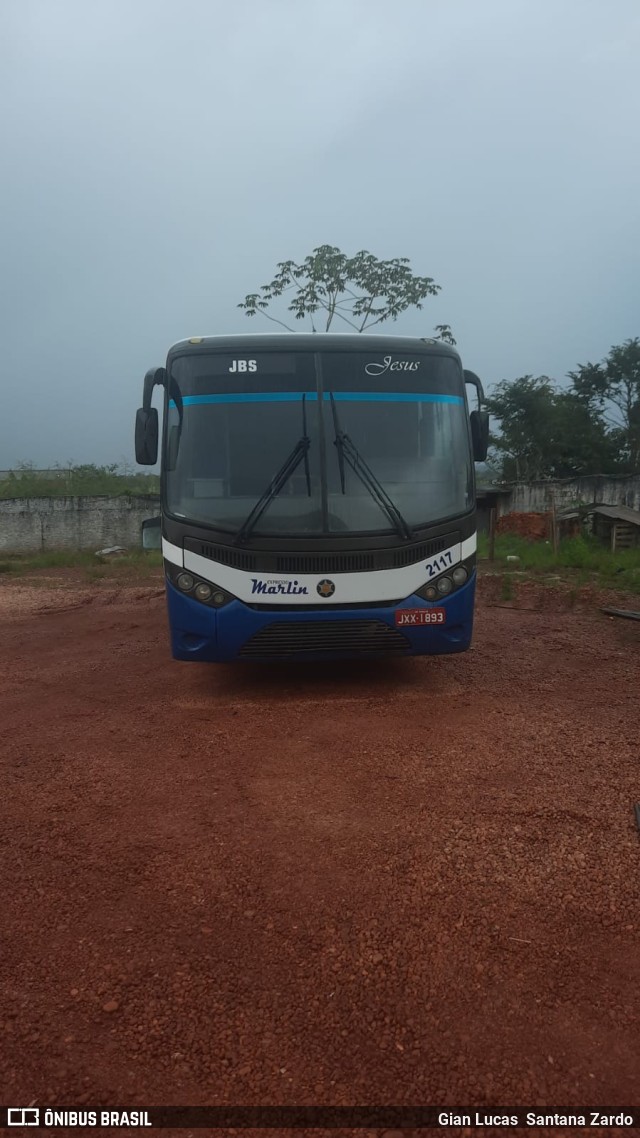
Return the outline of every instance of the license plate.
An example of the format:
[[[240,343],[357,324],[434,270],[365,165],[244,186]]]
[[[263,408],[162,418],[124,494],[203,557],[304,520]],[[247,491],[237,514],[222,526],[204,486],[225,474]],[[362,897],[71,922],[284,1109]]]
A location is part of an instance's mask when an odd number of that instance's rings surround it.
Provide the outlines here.
[[[441,625],[446,623],[446,610],[443,608],[433,608],[431,609],[417,609],[397,610],[395,614],[395,622],[397,626],[408,626]]]

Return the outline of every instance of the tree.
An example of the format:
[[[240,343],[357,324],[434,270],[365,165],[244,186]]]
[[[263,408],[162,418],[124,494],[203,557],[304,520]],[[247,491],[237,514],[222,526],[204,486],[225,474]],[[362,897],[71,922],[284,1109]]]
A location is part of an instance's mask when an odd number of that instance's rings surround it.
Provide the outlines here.
[[[555,391],[555,404],[549,441],[552,475],[559,478],[591,474],[613,474],[619,471],[619,454],[617,441],[612,433],[608,432],[601,416],[577,398],[574,392],[565,390]]]
[[[622,345],[613,346],[605,360],[598,364],[588,363],[569,373],[576,397],[600,415],[608,426],[611,439],[619,449],[619,467],[631,472],[640,471],[640,338],[626,340]]]
[[[616,468],[616,449],[614,441],[607,433],[605,424],[590,405],[571,391],[558,390],[547,376],[535,377],[528,375],[510,382],[501,382],[487,401],[487,407],[492,417],[500,422],[500,434],[491,436],[495,455],[500,463],[503,477],[509,480],[570,477],[590,473],[613,473]]]
[[[278,272],[270,283],[262,286],[259,292],[248,294],[238,307],[244,309],[247,316],[253,316],[259,312],[291,331],[289,326],[266,311],[272,301],[284,295],[289,299],[288,309],[298,321],[310,317],[312,331],[317,332],[315,317],[321,316],[326,333],[335,320],[341,320],[357,332],[361,333],[389,319],[394,320],[411,306],[422,310],[424,299],[439,294],[440,288],[431,278],[415,276],[410,269],[408,257],[383,261],[364,250],[349,258],[336,247],[324,245],[317,248],[298,266],[291,260],[278,263]],[[455,345],[449,324],[436,326],[436,338]]]
[[[493,394],[485,403],[492,420],[499,420],[500,434],[496,435],[492,432],[491,443],[501,464],[503,475],[509,479],[527,479],[540,477],[546,464],[544,457],[552,405],[552,383],[545,377],[534,377],[527,375],[510,382],[505,380],[497,386]]]

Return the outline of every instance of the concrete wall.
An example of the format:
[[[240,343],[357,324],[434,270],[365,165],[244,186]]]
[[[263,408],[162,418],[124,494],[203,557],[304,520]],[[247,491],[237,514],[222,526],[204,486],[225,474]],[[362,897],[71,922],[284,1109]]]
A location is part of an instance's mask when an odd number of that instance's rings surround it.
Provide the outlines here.
[[[141,527],[142,521],[160,514],[159,497],[142,495],[110,497],[22,498],[0,500],[0,552],[35,553],[56,549],[95,550],[118,544],[131,549],[141,548]]]
[[[121,496],[0,499],[0,552],[34,553],[55,549],[98,549],[112,545],[120,545],[133,549],[141,548],[141,521],[159,515],[159,498],[153,495]],[[509,495],[499,495],[495,501],[499,515],[515,512],[548,512],[554,503],[558,509],[579,503],[621,504],[640,511],[640,474],[626,477],[591,476],[575,479],[512,484]]]
[[[555,503],[557,509],[578,504],[592,504],[623,505],[640,511],[640,474],[629,476],[590,476],[556,481],[546,480],[511,484],[509,496],[500,496],[497,505],[500,515],[512,512],[548,512]]]

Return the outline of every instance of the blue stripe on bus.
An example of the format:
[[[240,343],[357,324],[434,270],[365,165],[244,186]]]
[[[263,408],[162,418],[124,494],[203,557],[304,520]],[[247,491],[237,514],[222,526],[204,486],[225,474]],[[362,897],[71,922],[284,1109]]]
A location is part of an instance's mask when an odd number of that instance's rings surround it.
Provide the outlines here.
[[[444,403],[462,405],[464,400],[460,397],[436,394],[389,392],[334,392],[335,401],[405,402]],[[325,392],[324,401],[330,401],[330,395]]]
[[[184,397],[183,402],[184,406],[193,406],[211,404],[277,402],[288,402],[301,400],[304,393],[300,392],[254,392],[252,393],[236,393],[189,396]],[[315,392],[306,394],[309,400],[316,400],[317,396]],[[175,406],[172,400],[171,405]]]
[[[256,403],[273,402],[299,402],[305,394],[309,402],[317,401],[317,392],[246,392],[240,393],[216,394],[184,397],[183,406],[197,406],[213,404]],[[412,402],[463,405],[463,399],[457,396],[416,393],[384,392],[334,392],[334,398],[336,402],[342,401],[347,402],[357,401],[362,402]],[[324,392],[324,402],[330,402],[330,395]],[[175,401],[171,400],[169,404],[170,408],[176,408]]]

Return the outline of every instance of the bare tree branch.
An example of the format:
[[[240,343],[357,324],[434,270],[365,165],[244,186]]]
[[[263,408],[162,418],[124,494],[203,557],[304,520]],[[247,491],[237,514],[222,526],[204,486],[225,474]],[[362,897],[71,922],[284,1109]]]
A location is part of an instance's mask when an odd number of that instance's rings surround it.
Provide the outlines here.
[[[295,330],[291,328],[282,321],[276,318],[271,316],[267,313],[265,311],[261,311],[261,314],[265,316],[268,319],[280,325],[285,328],[290,332],[294,332]]]

